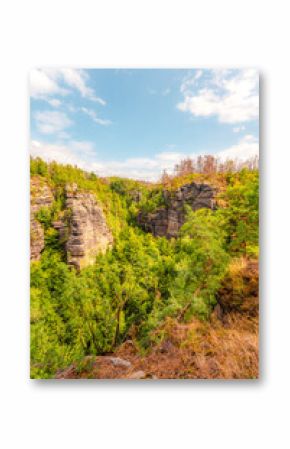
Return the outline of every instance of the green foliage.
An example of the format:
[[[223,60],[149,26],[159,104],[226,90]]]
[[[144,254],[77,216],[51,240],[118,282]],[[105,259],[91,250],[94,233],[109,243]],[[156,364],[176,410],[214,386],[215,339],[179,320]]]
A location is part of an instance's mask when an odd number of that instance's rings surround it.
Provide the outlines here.
[[[243,170],[239,173],[219,174],[219,181],[224,186],[222,196],[223,206],[216,211],[202,210],[194,212],[188,208],[186,221],[177,239],[156,238],[145,233],[136,226],[136,218],[139,211],[152,211],[165,204],[161,187],[118,178],[103,180],[91,173],[86,173],[76,167],[59,165],[55,163],[47,164],[39,159],[32,159],[31,164],[31,174],[43,177],[53,190],[55,199],[50,209],[41,208],[36,217],[42,224],[45,234],[45,248],[40,261],[31,263],[31,376],[36,378],[53,377],[57,370],[82,360],[84,356],[109,352],[127,338],[133,338],[142,349],[163,337],[156,332],[166,317],[170,316],[181,321],[187,321],[193,316],[207,320],[216,302],[216,295],[232,258],[241,255],[258,257],[258,172]],[[95,264],[82,270],[78,273],[64,262],[62,245],[52,223],[64,213],[64,191],[66,183],[77,183],[78,188],[94,193],[104,209],[108,224],[114,235],[114,247],[104,255],[97,256]]]
[[[244,169],[239,173],[228,177],[229,185],[223,197],[226,203],[226,207],[220,210],[218,215],[225,221],[225,228],[227,235],[227,247],[230,253],[234,255],[242,254],[258,257],[259,233],[259,173],[256,171],[251,171]]]
[[[35,217],[43,226],[45,230],[51,226],[52,216],[52,212],[51,208],[45,207],[43,207],[37,212]]]
[[[95,354],[110,350],[112,346],[113,334],[115,327],[115,320],[108,297],[102,295],[102,290],[99,284],[94,282],[94,277],[90,271],[84,270],[79,276],[64,263],[57,254],[50,251],[45,251],[40,262],[33,263],[31,269],[31,341],[32,377],[41,377],[44,371],[49,377],[58,369],[66,366],[74,360],[78,360],[87,354]]]
[[[145,195],[143,197],[140,206],[140,210],[145,213],[152,212],[158,208],[166,205],[165,199],[163,195],[162,189],[159,185],[159,187],[155,187]]]
[[[220,282],[225,272],[229,258],[224,248],[225,235],[223,222],[215,212],[206,209],[202,209],[195,212],[189,210],[187,220],[181,230],[181,237],[177,245],[177,268],[178,272],[175,284],[171,290],[172,298],[179,301],[182,307],[186,309],[186,316],[193,314],[198,316],[204,319],[208,317],[213,305],[215,305],[215,294],[220,285]]]
[[[46,176],[48,173],[48,164],[41,159],[39,158],[31,158],[30,163],[30,172],[31,176],[36,175]]]
[[[166,284],[167,292],[162,291],[161,300],[155,303],[150,317],[144,325],[142,340],[144,345],[148,345],[150,341],[150,331],[159,325],[168,315],[186,321],[194,315],[202,319],[207,319],[216,303],[215,296],[226,270],[229,258],[224,248],[224,242],[225,234],[223,230],[223,224],[214,212],[207,210],[200,210],[193,213],[189,208],[186,222],[182,228],[180,238],[174,243],[174,251],[166,261],[166,267],[170,274]],[[164,280],[164,270],[159,280]]]

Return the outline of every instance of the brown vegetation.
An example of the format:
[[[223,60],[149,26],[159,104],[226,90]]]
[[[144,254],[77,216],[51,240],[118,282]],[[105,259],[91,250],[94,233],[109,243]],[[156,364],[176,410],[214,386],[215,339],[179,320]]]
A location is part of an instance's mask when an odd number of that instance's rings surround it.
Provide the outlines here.
[[[245,168],[249,170],[258,170],[259,160],[257,156],[244,161],[236,160],[228,160],[222,161],[212,155],[206,155],[202,156],[199,156],[195,159],[187,158],[180,161],[180,163],[176,164],[174,168],[174,172],[172,175],[168,174],[166,170],[163,171],[160,181],[165,188],[176,188],[181,179],[183,183],[187,181],[198,181],[200,182],[205,181],[217,186],[221,187],[221,184],[224,184],[224,174],[229,173],[235,173]]]
[[[205,155],[203,156],[199,156],[195,159],[187,158],[183,160],[178,164],[177,163],[174,170],[175,176],[183,176],[188,174],[195,173],[211,174],[218,173],[235,172],[239,171],[243,168],[246,168],[250,170],[258,169],[258,157],[254,157],[249,159],[245,161],[235,160],[231,160],[221,161],[216,157],[212,155]]]
[[[152,377],[167,379],[185,378],[192,379],[211,379],[215,378],[226,379],[258,378],[258,326],[257,319],[246,318],[235,314],[229,314],[223,323],[213,316],[209,323],[205,323],[198,320],[185,324],[169,319],[159,331],[163,333],[163,339],[161,343],[152,348],[148,355],[141,357],[137,354],[133,356],[129,353],[133,350],[126,344],[118,350],[118,355],[132,361],[135,370],[142,370]]]
[[[147,354],[142,356],[135,345],[131,340],[124,343],[113,356],[86,357],[81,363],[72,365],[67,369],[57,374],[57,378],[62,379],[85,378],[112,379],[130,379],[134,378],[161,379],[254,379],[258,377],[258,319],[253,317],[246,317],[236,313],[226,315],[222,323],[214,314],[209,322],[205,323],[195,319],[189,323],[182,324],[172,319],[167,319],[164,325],[157,331],[162,337],[162,341],[158,344],[153,346]]]

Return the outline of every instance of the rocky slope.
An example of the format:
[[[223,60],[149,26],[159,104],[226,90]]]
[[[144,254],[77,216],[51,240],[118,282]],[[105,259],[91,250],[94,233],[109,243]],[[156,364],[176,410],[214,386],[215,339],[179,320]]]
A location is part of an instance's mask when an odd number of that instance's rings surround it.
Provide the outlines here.
[[[167,238],[176,237],[180,228],[184,224],[185,218],[185,205],[190,206],[194,211],[203,208],[207,208],[214,209],[216,205],[215,199],[216,189],[206,184],[199,184],[192,182],[192,183],[183,185],[175,191],[170,191],[164,190],[163,195],[166,206],[157,209],[151,213],[145,213],[141,212],[138,217],[138,223],[145,231],[150,232],[155,236],[166,236]]]

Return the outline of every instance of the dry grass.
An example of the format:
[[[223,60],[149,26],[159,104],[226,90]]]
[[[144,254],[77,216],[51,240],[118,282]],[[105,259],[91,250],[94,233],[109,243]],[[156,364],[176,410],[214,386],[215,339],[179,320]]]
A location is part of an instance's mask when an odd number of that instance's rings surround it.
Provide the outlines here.
[[[203,323],[197,320],[187,324],[181,324],[171,319],[167,320],[163,328],[164,336],[162,343],[152,348],[148,355],[142,357],[136,352],[133,356],[131,347],[129,351],[126,344],[118,350],[118,355],[131,361],[136,370],[142,370],[149,374],[158,378],[165,378],[172,379],[176,378],[209,379],[253,379],[258,377],[258,318],[246,318],[240,315],[231,314],[222,322],[213,316],[210,323]]]

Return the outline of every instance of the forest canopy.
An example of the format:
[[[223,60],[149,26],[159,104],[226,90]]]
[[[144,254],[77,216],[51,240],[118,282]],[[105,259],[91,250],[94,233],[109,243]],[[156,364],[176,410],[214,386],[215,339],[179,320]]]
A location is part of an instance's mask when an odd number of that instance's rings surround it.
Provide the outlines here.
[[[259,172],[255,163],[237,167],[229,163],[218,170],[215,160],[209,159],[199,162],[198,168],[187,160],[177,166],[173,177],[164,173],[159,182],[154,184],[119,178],[102,178],[72,166],[45,162],[38,158],[31,160],[31,175],[47,183],[54,193],[54,201],[50,208],[40,210],[36,217],[43,228],[45,245],[40,260],[31,262],[31,377],[36,378],[54,377],[57,371],[89,355],[109,354],[128,339],[133,340],[145,354],[160,337],[158,331],[168,317],[186,323],[194,317],[203,322],[208,321],[217,303],[218,294],[231,266],[241,259],[258,260],[258,238]],[[93,193],[102,206],[109,227],[113,233],[114,243],[106,253],[97,255],[94,264],[78,271],[67,265],[63,244],[59,239],[53,224],[64,210],[65,185],[75,182],[79,189]],[[217,210],[201,209],[194,212],[190,208],[186,208],[186,220],[176,238],[155,237],[138,227],[137,218],[139,211],[151,212],[164,206],[164,189],[175,189],[179,186],[192,181],[199,182],[208,182],[217,188]]]

